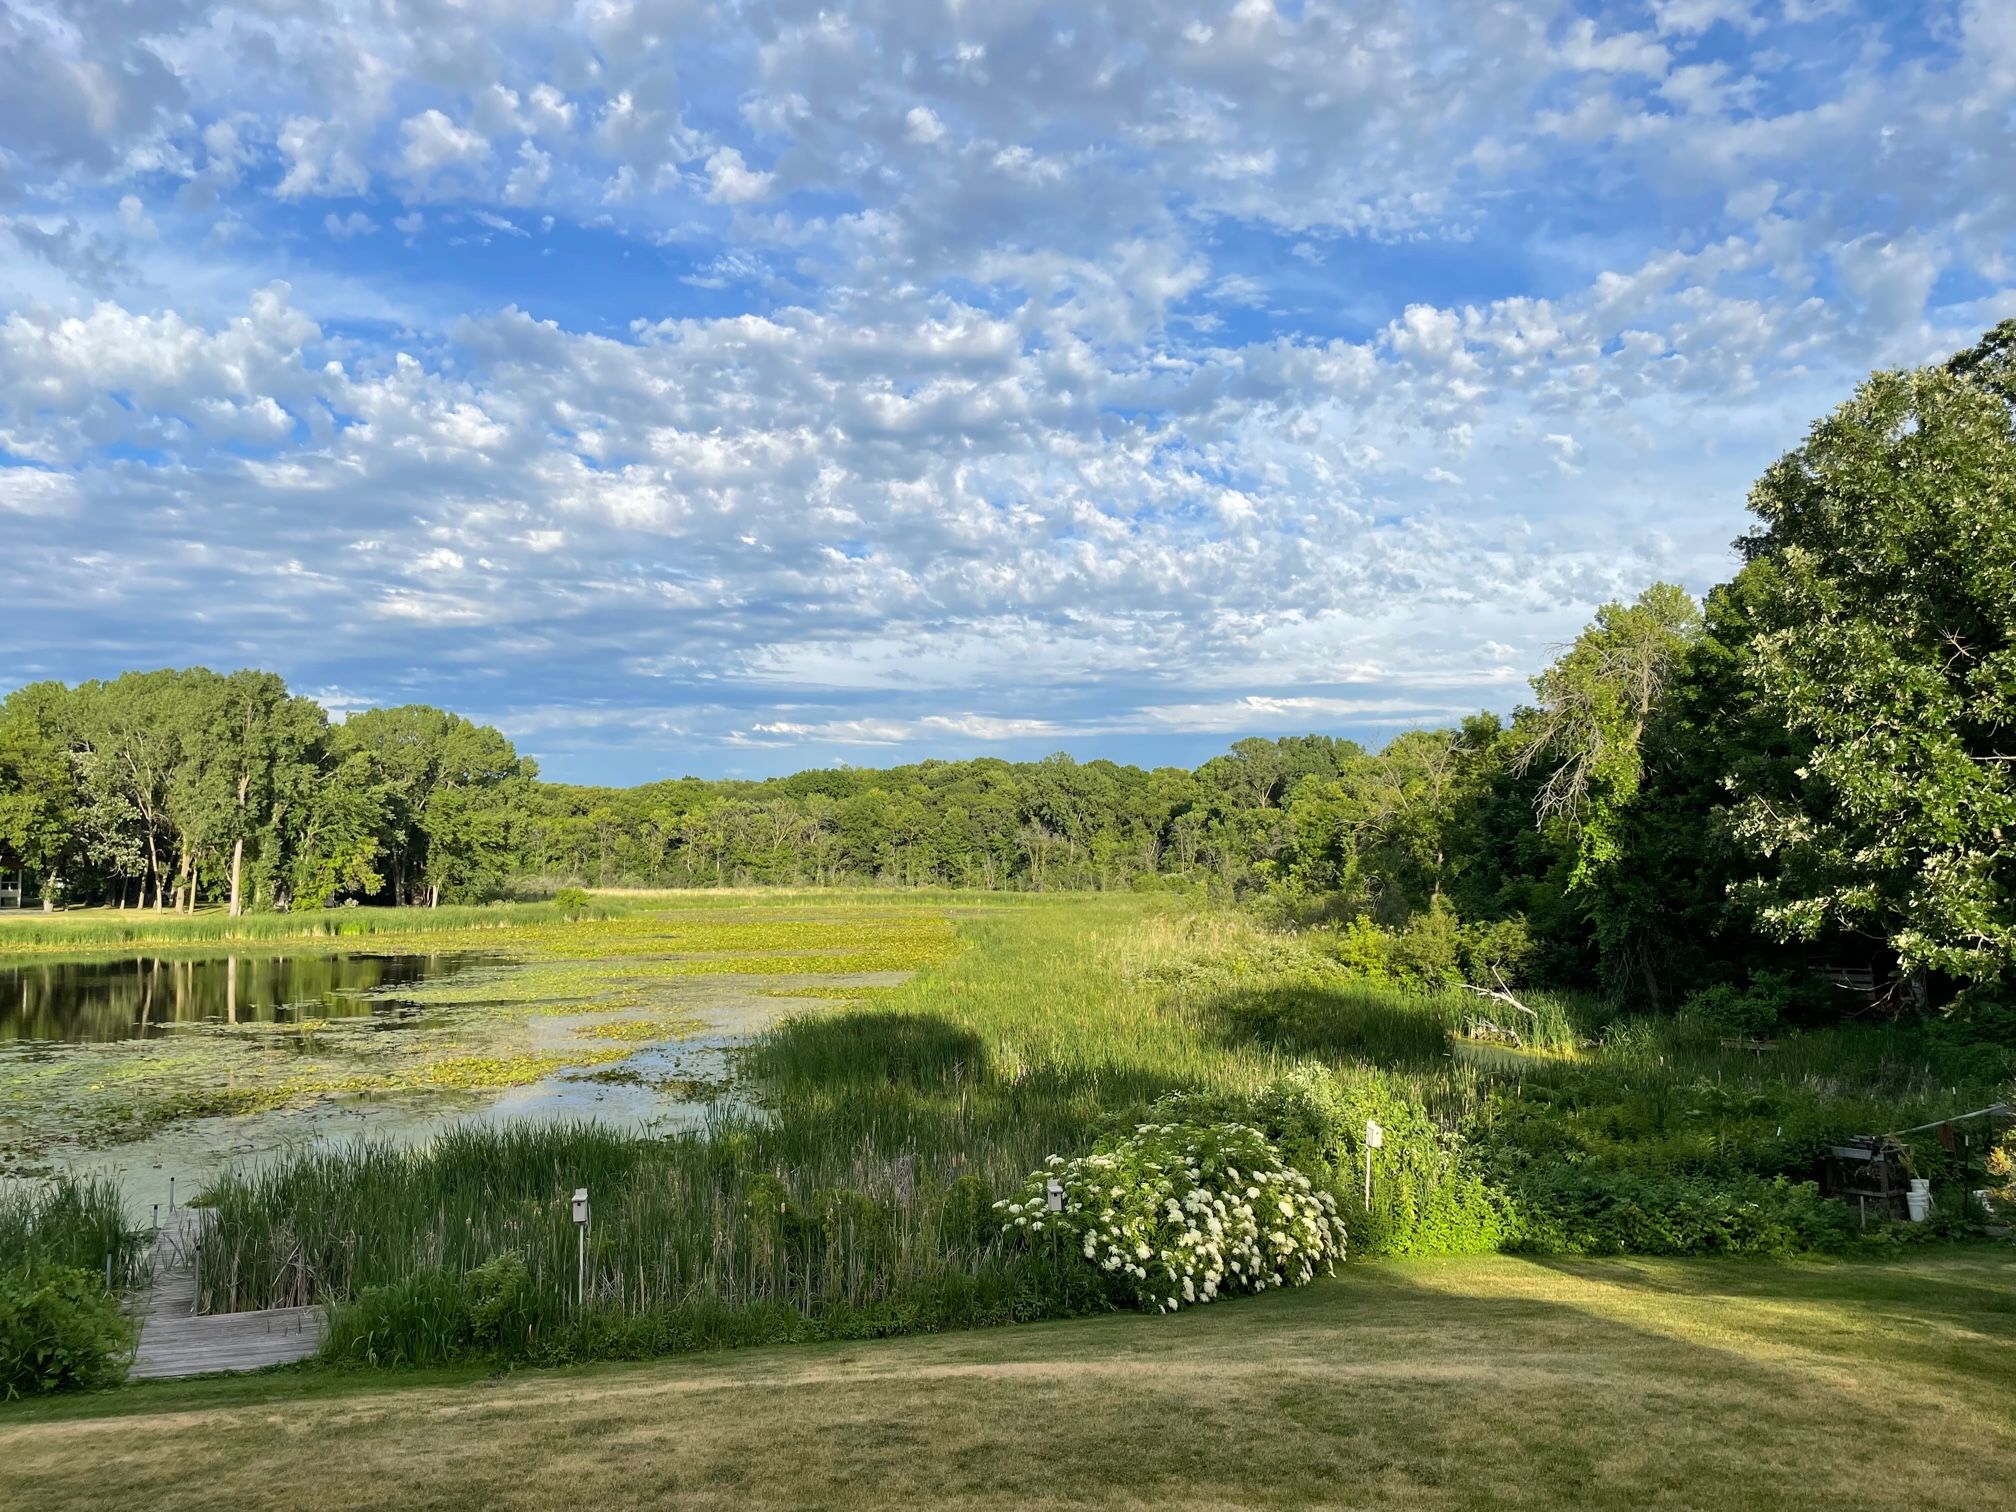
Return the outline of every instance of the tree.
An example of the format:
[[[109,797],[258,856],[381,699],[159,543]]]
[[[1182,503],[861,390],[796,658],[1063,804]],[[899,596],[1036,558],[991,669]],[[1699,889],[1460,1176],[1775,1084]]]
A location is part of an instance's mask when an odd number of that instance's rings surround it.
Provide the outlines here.
[[[59,683],[42,682],[19,689],[0,704],[0,854],[39,876],[44,909],[50,909],[84,850],[81,799],[63,731],[69,691]]]
[[[1879,373],[1765,473],[1750,497],[1762,525],[1743,543],[1766,588],[1747,672],[1762,703],[1807,743],[1799,792],[1746,792],[1738,831],[1762,866],[1744,891],[1763,929],[1787,941],[1857,936],[1886,944],[1906,971],[1926,969],[1975,983],[2005,977],[2016,959],[2016,504],[2016,323],[2006,324],[1944,367]]]
[[[1534,682],[1539,707],[1524,712],[1515,728],[1514,771],[1542,774],[1533,802],[1538,827],[1557,836],[1569,859],[1565,889],[1584,898],[1599,949],[1613,964],[1613,986],[1628,938],[1625,920],[1609,907],[1606,886],[1622,853],[1626,818],[1644,780],[1644,737],[1672,680],[1700,631],[1701,609],[1683,588],[1662,582],[1647,589],[1630,605],[1612,602],[1599,609],[1591,626]]]
[[[510,742],[497,730],[426,705],[362,711],[338,726],[332,741],[338,759],[362,756],[366,783],[378,795],[379,852],[390,861],[393,901],[438,903],[444,893],[478,893],[500,885],[514,864],[518,822],[536,766],[518,757]]]

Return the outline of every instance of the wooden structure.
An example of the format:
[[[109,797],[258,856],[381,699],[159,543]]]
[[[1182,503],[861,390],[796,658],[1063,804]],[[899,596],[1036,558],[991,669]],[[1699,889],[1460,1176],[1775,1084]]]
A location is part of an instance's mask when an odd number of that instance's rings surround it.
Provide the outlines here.
[[[326,1324],[326,1313],[319,1305],[212,1315],[198,1313],[198,1270],[204,1227],[203,1210],[175,1209],[156,1238],[148,1286],[136,1301],[141,1327],[131,1379],[150,1379],[227,1371],[245,1371],[302,1359],[318,1351]]]
[[[1830,1148],[1822,1164],[1822,1192],[1858,1205],[1865,1226],[1873,1209],[1880,1216],[1907,1219],[1910,1170],[1908,1149],[1892,1135],[1861,1137]]]

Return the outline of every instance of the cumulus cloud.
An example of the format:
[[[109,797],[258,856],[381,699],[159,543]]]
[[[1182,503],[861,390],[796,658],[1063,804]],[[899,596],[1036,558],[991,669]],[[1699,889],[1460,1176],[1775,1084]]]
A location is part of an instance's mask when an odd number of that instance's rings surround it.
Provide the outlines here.
[[[411,180],[424,185],[446,169],[474,169],[490,157],[491,149],[488,139],[472,128],[457,124],[439,109],[429,109],[404,121],[400,128],[403,144],[400,159],[401,170]]]
[[[710,184],[708,198],[718,203],[740,205],[764,198],[770,192],[775,174],[751,170],[746,164],[740,151],[729,146],[715,150],[707,159],[706,168]]]

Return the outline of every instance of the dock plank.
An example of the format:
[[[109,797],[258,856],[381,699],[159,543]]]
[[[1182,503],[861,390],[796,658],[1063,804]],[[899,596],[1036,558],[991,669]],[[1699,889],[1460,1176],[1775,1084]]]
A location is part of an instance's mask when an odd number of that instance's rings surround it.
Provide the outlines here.
[[[213,1315],[197,1314],[197,1245],[202,1233],[202,1212],[179,1208],[157,1235],[150,1263],[150,1282],[139,1301],[141,1328],[130,1380],[157,1379],[215,1372],[252,1370],[305,1358],[318,1350],[327,1321],[323,1309],[312,1305]]]

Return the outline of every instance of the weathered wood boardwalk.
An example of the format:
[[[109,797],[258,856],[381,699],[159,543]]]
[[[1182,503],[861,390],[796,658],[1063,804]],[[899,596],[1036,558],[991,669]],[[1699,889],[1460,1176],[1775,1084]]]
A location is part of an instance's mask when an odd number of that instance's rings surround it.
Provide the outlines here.
[[[297,1307],[214,1315],[196,1315],[197,1265],[196,1244],[201,1232],[201,1211],[180,1208],[158,1233],[151,1261],[151,1281],[140,1300],[141,1331],[131,1379],[153,1379],[222,1371],[243,1371],[305,1358],[319,1347],[325,1320],[319,1307]]]

